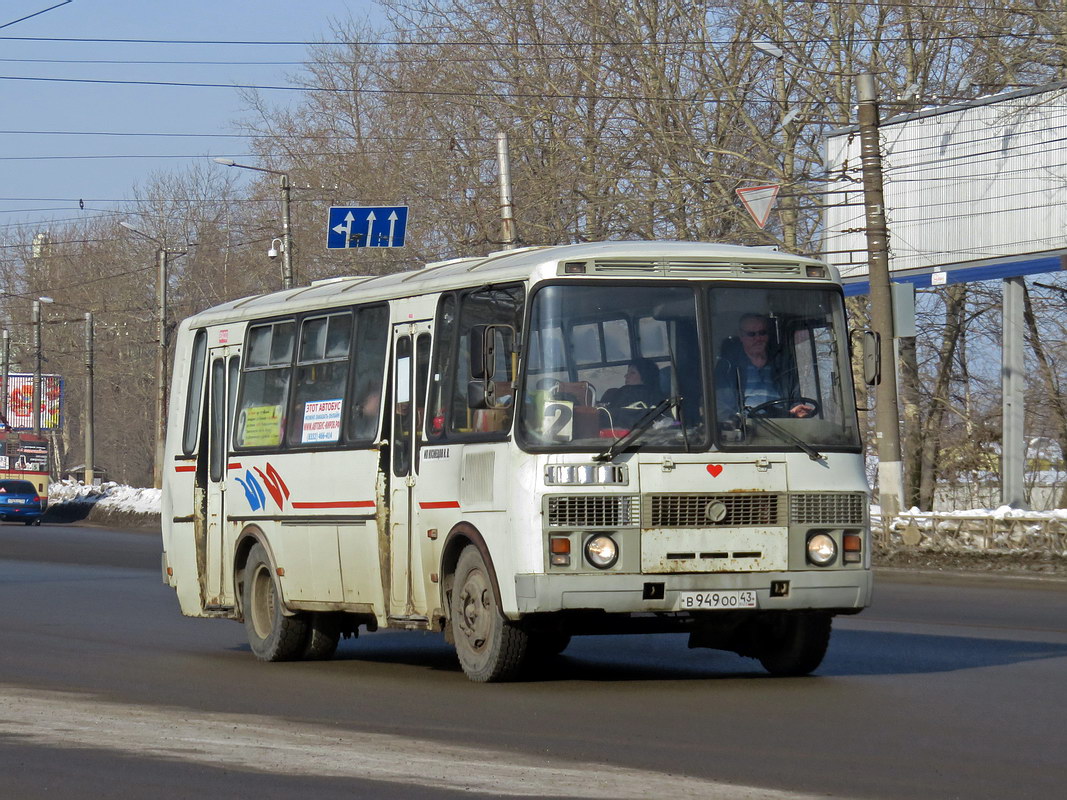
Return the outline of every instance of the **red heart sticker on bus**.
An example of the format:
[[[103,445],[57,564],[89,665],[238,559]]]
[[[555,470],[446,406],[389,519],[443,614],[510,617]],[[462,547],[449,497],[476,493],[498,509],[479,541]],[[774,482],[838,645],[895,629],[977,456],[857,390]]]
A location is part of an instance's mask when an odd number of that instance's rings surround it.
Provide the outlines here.
[[[723,469],[723,465],[719,464],[711,464],[707,466],[707,471],[714,477],[718,477],[722,473]]]

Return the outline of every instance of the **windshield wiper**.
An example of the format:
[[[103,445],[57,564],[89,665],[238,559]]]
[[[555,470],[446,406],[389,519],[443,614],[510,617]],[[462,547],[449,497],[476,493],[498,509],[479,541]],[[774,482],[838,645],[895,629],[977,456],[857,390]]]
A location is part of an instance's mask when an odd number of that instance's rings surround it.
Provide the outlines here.
[[[768,418],[751,413],[753,408],[745,405],[744,410],[746,418],[758,423],[795,446],[808,455],[811,460],[818,461],[825,458],[808,443],[793,434],[782,426]]]
[[[655,406],[649,409],[634,425],[630,431],[615,439],[609,447],[603,452],[594,457],[594,461],[610,461],[620,452],[626,449],[660,417],[671,408],[678,407],[682,400],[681,396],[672,396],[661,401]]]

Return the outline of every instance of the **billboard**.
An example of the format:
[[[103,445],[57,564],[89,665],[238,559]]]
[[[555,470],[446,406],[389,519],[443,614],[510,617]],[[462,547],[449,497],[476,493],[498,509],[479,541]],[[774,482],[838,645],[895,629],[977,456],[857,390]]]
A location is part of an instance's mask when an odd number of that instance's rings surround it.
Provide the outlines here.
[[[880,132],[884,179],[885,212],[889,230],[890,267],[895,279],[924,276],[921,285],[1009,276],[1063,269],[1060,257],[1067,252],[1067,148],[1067,82],[903,114],[883,121]],[[866,279],[867,261],[859,134],[856,128],[833,131],[826,139],[826,166],[830,178],[825,212],[824,258],[841,270],[842,277]]]
[[[33,374],[17,373],[8,375],[7,402],[7,413],[8,427],[12,429],[33,429]],[[41,384],[40,425],[43,430],[57,429],[61,427],[62,419],[63,381],[59,375],[41,375]]]

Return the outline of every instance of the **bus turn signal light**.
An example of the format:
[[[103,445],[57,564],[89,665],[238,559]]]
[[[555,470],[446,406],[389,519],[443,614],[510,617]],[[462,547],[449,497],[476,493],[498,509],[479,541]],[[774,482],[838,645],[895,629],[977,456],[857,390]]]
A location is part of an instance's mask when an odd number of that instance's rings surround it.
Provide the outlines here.
[[[844,553],[843,560],[847,563],[856,563],[862,561],[862,537],[856,533],[846,533],[843,537],[843,549]]]
[[[571,562],[571,542],[569,537],[551,537],[549,542],[550,560],[552,566],[569,566]]]

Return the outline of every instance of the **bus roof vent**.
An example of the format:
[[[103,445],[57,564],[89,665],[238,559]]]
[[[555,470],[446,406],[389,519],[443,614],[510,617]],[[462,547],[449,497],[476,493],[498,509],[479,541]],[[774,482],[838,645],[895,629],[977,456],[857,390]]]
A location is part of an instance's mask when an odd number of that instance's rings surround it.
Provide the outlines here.
[[[803,267],[798,264],[769,262],[771,263],[753,263],[739,264],[738,269],[741,274],[755,274],[762,275],[767,274],[780,275],[793,275],[804,276]]]
[[[622,274],[635,275],[648,275],[657,274],[661,272],[658,262],[646,260],[598,259],[592,262],[592,273]]]
[[[671,274],[700,275],[709,275],[730,276],[735,274],[736,264],[729,262],[702,260],[672,260],[666,263],[666,273]]]

